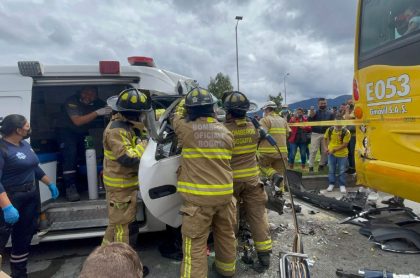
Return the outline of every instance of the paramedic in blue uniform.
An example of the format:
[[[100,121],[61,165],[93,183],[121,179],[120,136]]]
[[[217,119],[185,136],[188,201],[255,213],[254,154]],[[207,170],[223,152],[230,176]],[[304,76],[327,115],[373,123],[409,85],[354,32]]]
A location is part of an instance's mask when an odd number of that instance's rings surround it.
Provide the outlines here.
[[[111,115],[112,109],[106,105],[106,103],[98,98],[96,87],[84,87],[79,93],[68,98],[65,103],[65,117],[60,125],[60,140],[61,138],[60,147],[62,156],[63,178],[66,191],[67,200],[72,202],[81,200],[76,185],[78,155],[84,157],[84,138],[88,135],[89,128],[95,127],[95,120],[100,116]]]
[[[59,194],[56,186],[43,171],[39,166],[39,160],[29,144],[26,140],[30,135],[31,131],[29,123],[23,115],[12,114],[5,117],[0,124],[0,133],[2,137],[0,140],[0,204],[1,208],[0,215],[0,252],[2,255],[11,234],[12,246],[10,258],[11,273],[12,277],[27,277],[27,263],[29,252],[30,243],[37,228],[39,194],[36,188],[36,180],[40,180],[49,187],[53,199],[57,198]]]

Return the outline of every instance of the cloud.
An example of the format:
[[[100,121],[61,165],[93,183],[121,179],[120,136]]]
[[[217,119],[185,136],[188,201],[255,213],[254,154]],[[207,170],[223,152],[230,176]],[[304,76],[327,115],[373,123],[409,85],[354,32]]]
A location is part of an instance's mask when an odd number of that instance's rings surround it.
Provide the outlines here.
[[[158,66],[197,79],[204,87],[219,72],[230,75],[232,83],[236,88],[235,15],[241,15],[245,18],[238,23],[238,37],[240,88],[257,102],[264,102],[270,94],[284,93],[285,84],[289,103],[311,97],[340,95],[350,93],[353,71],[353,48],[356,1],[342,0],[324,0],[310,1],[302,0],[204,1],[182,0],[139,1],[135,0],[120,1],[114,0],[64,0],[60,1],[46,0],[29,1],[25,0],[7,0],[0,3],[0,59],[3,65],[15,65],[18,60],[38,60],[44,64],[96,64],[100,60],[118,60],[127,65],[127,56],[139,55],[153,57]],[[286,73],[291,73],[287,78],[283,78]]]

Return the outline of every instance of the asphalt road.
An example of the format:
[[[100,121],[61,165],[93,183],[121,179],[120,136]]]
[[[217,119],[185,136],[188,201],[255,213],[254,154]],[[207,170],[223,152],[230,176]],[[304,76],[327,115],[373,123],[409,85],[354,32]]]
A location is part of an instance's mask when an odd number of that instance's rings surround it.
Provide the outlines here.
[[[304,251],[308,254],[314,264],[311,270],[312,277],[327,278],[336,276],[334,271],[338,268],[343,268],[348,271],[356,271],[360,268],[381,269],[385,268],[396,273],[405,274],[412,273],[420,276],[420,255],[409,255],[386,252],[369,242],[367,238],[358,234],[358,226],[337,224],[345,216],[319,209],[298,201],[302,206],[302,213],[298,214],[300,225],[303,232]],[[43,243],[32,247],[28,268],[30,277],[34,278],[55,277],[77,277],[80,271],[84,261],[91,251],[101,243],[101,238]],[[238,255],[237,272],[236,277],[278,277],[278,257],[279,251],[290,251],[292,247],[293,228],[290,210],[282,216],[272,212],[269,213],[269,219],[272,230],[273,246],[272,267],[265,274],[258,274],[242,262]],[[164,237],[164,233],[141,234],[138,249],[142,262],[149,267],[151,272],[148,277],[170,278],[179,276],[180,262],[175,261],[161,257],[157,248]],[[3,261],[4,270],[9,274],[8,259],[6,256]],[[407,202],[417,211],[420,215],[420,204]],[[211,265],[214,254],[210,254],[209,265]],[[213,274],[209,273],[210,278]]]

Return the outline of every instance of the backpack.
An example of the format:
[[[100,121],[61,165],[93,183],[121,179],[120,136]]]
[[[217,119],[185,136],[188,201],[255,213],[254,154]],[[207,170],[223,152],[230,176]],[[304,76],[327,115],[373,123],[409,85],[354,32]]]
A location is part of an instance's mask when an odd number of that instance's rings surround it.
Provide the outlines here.
[[[343,127],[341,131],[340,140],[341,143],[343,143],[344,138],[348,130],[346,127]],[[329,127],[328,130],[328,138],[329,142],[331,140],[331,136],[334,129],[334,127]]]

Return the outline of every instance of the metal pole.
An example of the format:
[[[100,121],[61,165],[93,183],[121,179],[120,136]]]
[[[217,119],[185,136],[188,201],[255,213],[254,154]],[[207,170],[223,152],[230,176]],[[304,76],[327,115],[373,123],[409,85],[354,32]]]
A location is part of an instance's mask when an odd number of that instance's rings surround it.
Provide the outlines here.
[[[237,90],[240,91],[239,86],[239,74],[238,57],[238,46],[237,29],[239,21],[238,19],[237,22],[235,29],[236,39],[236,57],[237,73]]]
[[[237,21],[235,29],[236,45],[236,58],[237,74],[237,89],[239,92],[239,73],[238,56],[238,39],[237,32],[239,20],[241,20],[244,18],[241,16],[236,16],[235,18]]]
[[[284,101],[285,99],[284,103],[286,106],[287,102],[287,98],[286,85],[286,78],[289,74],[290,73],[286,73],[284,76],[284,95],[285,93]]]

